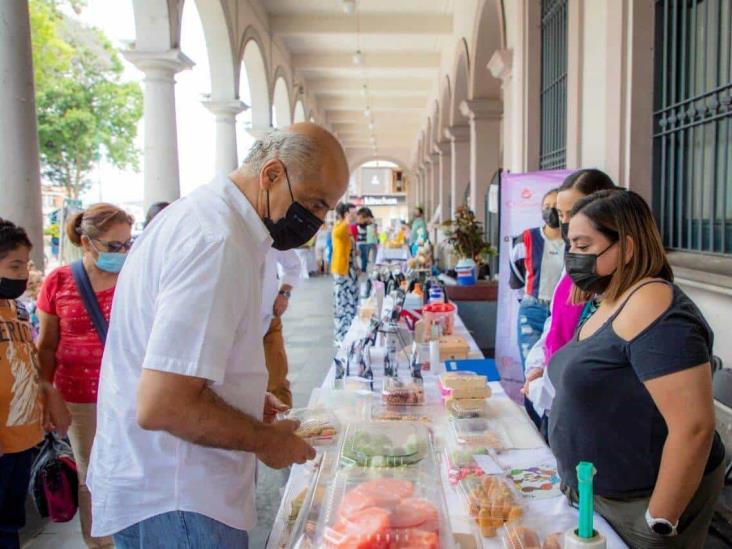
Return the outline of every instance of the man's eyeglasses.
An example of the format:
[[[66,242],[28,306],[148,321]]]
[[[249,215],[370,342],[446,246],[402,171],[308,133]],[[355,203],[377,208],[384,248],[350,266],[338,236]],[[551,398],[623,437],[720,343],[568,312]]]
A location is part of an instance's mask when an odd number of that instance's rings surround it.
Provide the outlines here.
[[[134,242],[134,239],[130,239],[126,242],[112,241],[106,241],[99,239],[93,239],[102,244],[106,247],[109,252],[116,253],[124,253],[130,250]]]

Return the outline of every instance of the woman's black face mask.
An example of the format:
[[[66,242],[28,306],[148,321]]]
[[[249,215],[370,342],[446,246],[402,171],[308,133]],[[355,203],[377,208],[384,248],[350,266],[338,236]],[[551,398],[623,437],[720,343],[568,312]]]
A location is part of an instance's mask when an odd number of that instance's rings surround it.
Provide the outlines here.
[[[323,221],[294,199],[287,171],[283,164],[284,171],[292,202],[283,218],[274,223],[270,216],[269,191],[267,191],[267,215],[263,221],[273,239],[273,248],[280,250],[286,250],[296,248],[308,242],[317,232]]]
[[[613,273],[606,275],[601,275],[597,274],[597,259],[617,243],[614,242],[599,254],[588,254],[568,252],[565,253],[565,266],[567,273],[573,281],[575,285],[583,291],[595,294],[603,294],[612,280]]]
[[[560,222],[558,212],[556,208],[545,208],[542,212],[543,221],[546,225],[552,229],[560,228]]]

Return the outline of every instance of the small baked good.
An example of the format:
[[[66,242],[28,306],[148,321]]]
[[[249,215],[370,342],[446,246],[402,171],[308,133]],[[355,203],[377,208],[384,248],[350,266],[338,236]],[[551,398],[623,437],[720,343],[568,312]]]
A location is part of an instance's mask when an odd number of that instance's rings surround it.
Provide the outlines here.
[[[506,540],[506,546],[510,549],[542,549],[542,545],[539,536],[535,531],[525,527],[518,526],[508,529]]]

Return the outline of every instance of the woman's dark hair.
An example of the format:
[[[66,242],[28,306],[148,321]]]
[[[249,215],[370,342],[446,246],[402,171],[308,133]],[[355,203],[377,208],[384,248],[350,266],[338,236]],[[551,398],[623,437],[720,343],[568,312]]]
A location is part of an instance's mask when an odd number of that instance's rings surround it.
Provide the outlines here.
[[[597,169],[582,169],[573,173],[566,178],[558,190],[559,192],[571,189],[575,189],[586,196],[598,191],[616,188],[616,186],[608,175],[602,171]]]
[[[165,208],[171,204],[168,202],[158,202],[151,205],[147,211],[144,225],[146,226]]]
[[[0,218],[0,259],[4,258],[8,253],[22,247],[32,249],[32,244],[24,229],[7,220]]]
[[[558,188],[553,188],[545,193],[542,198],[542,203],[549,196],[553,194],[557,194],[558,193],[560,189]]]
[[[99,203],[91,206],[87,209],[71,216],[68,221],[66,227],[67,234],[71,242],[77,247],[81,246],[81,236],[84,235],[91,239],[97,239],[112,226],[118,223],[126,223],[131,226],[135,220],[128,213],[114,205],[105,203]]]
[[[587,217],[596,229],[604,235],[612,242],[617,242],[619,247],[618,262],[610,283],[604,295],[609,301],[614,301],[639,281],[646,278],[659,278],[673,282],[673,273],[667,258],[660,234],[650,209],[644,199],[635,192],[622,189],[615,189],[596,192],[578,201],[571,212],[571,218],[580,213]],[[588,300],[593,296],[575,287],[572,298],[574,303],[580,303]],[[632,259],[626,263],[625,258],[627,254],[629,239],[633,243]]]
[[[340,202],[336,207],[336,214],[339,219],[343,219],[351,209],[355,207],[352,203],[346,203]]]
[[[415,210],[419,215],[423,215],[424,213],[424,212],[423,208],[418,206],[418,207],[415,208]]]

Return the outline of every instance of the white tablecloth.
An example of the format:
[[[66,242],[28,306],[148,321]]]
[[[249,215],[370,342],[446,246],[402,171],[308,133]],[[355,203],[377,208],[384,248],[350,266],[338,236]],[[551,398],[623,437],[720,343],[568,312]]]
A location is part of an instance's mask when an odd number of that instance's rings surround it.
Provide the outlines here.
[[[553,457],[523,409],[510,400],[499,383],[490,383],[493,393],[489,402],[492,409],[496,410],[500,421],[516,447],[534,449],[516,451],[524,460],[533,456],[543,464]],[[452,531],[457,539],[467,535],[469,540],[474,534],[478,547],[498,549],[504,547],[499,538],[489,539],[481,538],[473,521],[465,511],[465,504],[457,490],[448,481],[445,462],[441,457],[446,443],[451,434],[446,413],[442,413],[432,424],[438,458],[443,469],[442,480]],[[280,548],[279,541],[284,530],[289,510],[289,499],[308,486],[307,466],[294,465],[292,469],[267,547],[271,549]],[[525,499],[524,504],[526,517],[534,516],[562,523],[567,522],[576,524],[577,511],[568,504],[566,498],[561,496],[549,499]],[[444,370],[423,372],[426,400],[437,407],[440,400],[437,384],[437,376]],[[596,514],[594,527],[607,538],[607,547],[611,549],[627,547],[603,518]],[[367,324],[356,317],[337,355],[343,356],[351,342],[366,335]],[[481,351],[457,315],[453,334],[463,336],[470,346],[469,358],[483,358]],[[380,387],[383,371],[378,367],[384,348],[374,348],[374,387]],[[322,385],[324,391],[333,386],[335,372],[332,367],[327,374]],[[317,405],[319,389],[316,389],[310,399],[310,405]],[[471,545],[460,545],[465,549]]]
[[[375,263],[378,264],[383,264],[389,261],[406,261],[409,257],[409,251],[406,246],[399,248],[387,248],[384,246],[379,246],[376,256]]]

